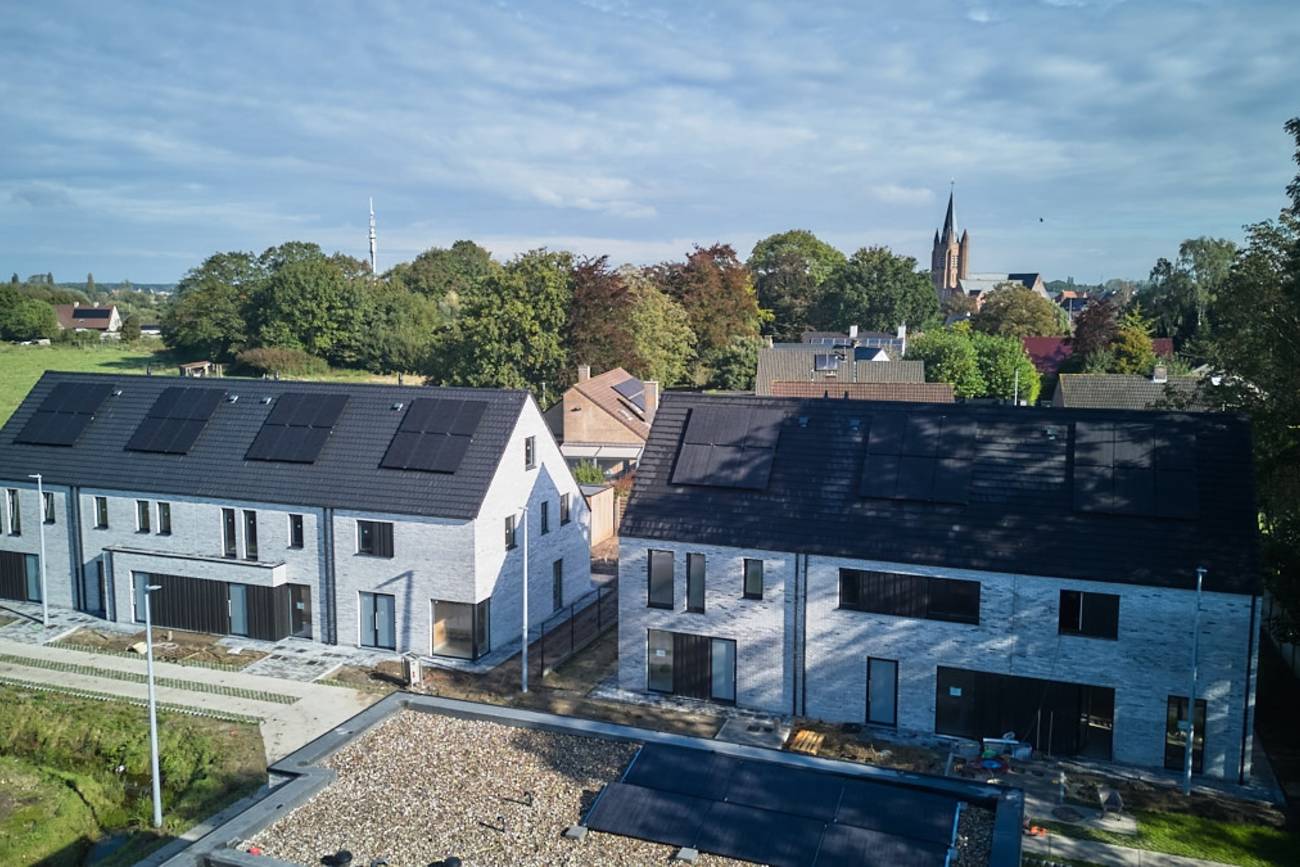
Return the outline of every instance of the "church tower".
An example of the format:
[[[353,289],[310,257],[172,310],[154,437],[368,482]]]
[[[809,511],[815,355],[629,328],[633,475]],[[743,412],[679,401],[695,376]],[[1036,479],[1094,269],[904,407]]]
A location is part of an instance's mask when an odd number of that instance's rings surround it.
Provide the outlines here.
[[[932,279],[938,298],[942,302],[959,289],[959,281],[968,275],[970,240],[965,230],[957,237],[954,210],[954,194],[951,190],[942,232],[936,231],[933,243],[931,269]]]

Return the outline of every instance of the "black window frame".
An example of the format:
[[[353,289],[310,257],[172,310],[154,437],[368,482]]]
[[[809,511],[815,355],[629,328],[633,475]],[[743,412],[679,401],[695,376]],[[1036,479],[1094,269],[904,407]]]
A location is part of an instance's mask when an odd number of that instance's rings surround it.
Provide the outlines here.
[[[1058,633],[1062,635],[1109,640],[1118,640],[1119,609],[1121,602],[1120,595],[1101,592],[1061,589],[1059,594],[1058,613]]]
[[[435,625],[439,605],[446,605],[470,608],[470,655],[447,653],[445,647],[440,651],[434,647],[432,629],[430,639],[430,651],[431,655],[443,658],[476,660],[487,654],[491,649],[490,625],[491,621],[491,596],[477,603],[466,603],[435,599],[431,600],[431,616]]]
[[[673,551],[654,549],[647,549],[647,607],[665,610],[673,610],[675,601],[675,556]],[[666,562],[668,567],[667,578],[667,600],[663,601],[663,575],[659,575],[660,587],[660,598],[656,598],[655,589],[656,581],[655,566],[657,561],[662,564]]]
[[[560,525],[563,526],[569,524],[571,520],[571,494],[567,493],[562,493],[560,499]]]
[[[686,573],[687,580],[686,611],[692,613],[705,613],[706,609],[707,574],[707,562],[704,553],[692,552],[686,555]]]
[[[506,551],[510,551],[516,549],[518,545],[516,516],[512,514],[505,517],[504,522],[504,542]]]
[[[259,552],[258,547],[257,514],[255,510],[244,509],[243,513],[245,560],[252,561],[257,561]]]
[[[141,499],[136,500],[136,521],[137,525],[136,532],[142,534],[148,534],[152,532],[151,508],[150,501]]]
[[[841,568],[839,572],[839,600],[837,608],[841,610],[979,626],[983,584],[978,581],[872,570]],[[964,598],[965,606],[955,605]]]
[[[749,600],[762,600],[764,595],[764,560],[760,558],[744,558],[742,569],[742,598]],[[751,570],[753,566],[757,566],[757,592],[751,588]]]
[[[540,535],[545,535],[550,532],[549,509],[549,501],[543,500],[540,504],[539,519],[540,531]]]
[[[20,498],[17,489],[9,488],[6,493],[7,507],[7,533],[12,536],[22,536]]]
[[[109,521],[107,496],[94,496],[95,529],[109,529]]]
[[[223,556],[228,559],[236,559],[238,555],[237,527],[235,509],[222,507]]]
[[[557,612],[564,607],[564,562],[562,557],[553,561],[552,568],[552,594],[553,612]]]
[[[536,436],[527,436],[524,442],[524,448],[525,470],[536,469]]]
[[[357,519],[357,555],[386,559],[391,559],[395,556],[394,551],[393,522],[363,519]]]
[[[158,535],[167,536],[172,535],[171,513],[170,502],[164,501],[158,501],[156,504],[158,512],[158,526],[156,531]]]
[[[288,547],[292,549],[303,549],[305,545],[304,518],[303,514],[299,513],[290,513],[288,517],[289,527],[289,542]]]
[[[54,495],[51,491],[43,491],[42,516],[43,522],[47,525],[52,525],[56,523],[56,513]]]

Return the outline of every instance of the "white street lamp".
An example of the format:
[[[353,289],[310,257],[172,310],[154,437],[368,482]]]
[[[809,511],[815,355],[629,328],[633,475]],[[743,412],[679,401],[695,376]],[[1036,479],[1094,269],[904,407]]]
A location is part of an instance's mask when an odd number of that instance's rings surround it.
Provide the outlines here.
[[[528,598],[528,508],[526,504],[522,509],[523,542],[522,595],[522,642],[521,675],[522,693],[528,693],[528,655],[529,633]]]
[[[1187,710],[1183,792],[1190,796],[1193,770],[1193,753],[1196,733],[1195,720],[1198,680],[1198,659],[1202,585],[1204,576],[1207,570],[1203,567],[1198,567],[1196,571],[1197,578],[1196,583],[1195,611],[1193,623],[1191,680]]]
[[[45,529],[45,510],[42,474],[38,473],[27,476],[36,480],[38,497],[38,526],[40,545],[40,566],[43,627],[48,628],[50,624],[47,579]]]
[[[162,808],[160,782],[155,685],[154,680],[151,605],[151,593],[162,588],[158,585],[147,585],[145,589],[144,600],[146,631],[146,645],[149,719],[152,781],[153,827],[162,828]]]

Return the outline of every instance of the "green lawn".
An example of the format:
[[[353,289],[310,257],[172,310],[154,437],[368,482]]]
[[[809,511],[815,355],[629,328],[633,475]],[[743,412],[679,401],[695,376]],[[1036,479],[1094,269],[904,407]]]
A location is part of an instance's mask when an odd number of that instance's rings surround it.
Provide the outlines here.
[[[162,835],[149,828],[151,811],[147,714],[143,708],[121,702],[93,700],[0,685],[0,864],[46,864],[56,867],[81,865],[91,844],[105,836],[122,835],[123,845],[97,866],[131,865],[151,850],[265,782],[265,757],[258,726],[163,712],[158,715],[164,814]]]
[[[1245,867],[1272,867],[1276,865],[1300,865],[1300,836],[1271,826],[1228,822],[1202,818],[1186,814],[1148,811],[1132,811],[1138,823],[1138,833],[1134,836],[1119,834],[1052,822],[1037,822],[1058,834],[1162,853],[1200,858]]]

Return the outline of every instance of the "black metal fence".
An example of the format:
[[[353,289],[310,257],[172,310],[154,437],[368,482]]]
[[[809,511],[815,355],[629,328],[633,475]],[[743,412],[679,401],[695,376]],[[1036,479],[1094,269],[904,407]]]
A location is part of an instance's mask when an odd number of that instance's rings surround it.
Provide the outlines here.
[[[617,623],[618,609],[617,582],[612,582],[587,593],[555,614],[542,624],[541,636],[530,644],[530,653],[537,662],[530,661],[530,671],[535,670],[540,678],[591,643],[606,630]]]

